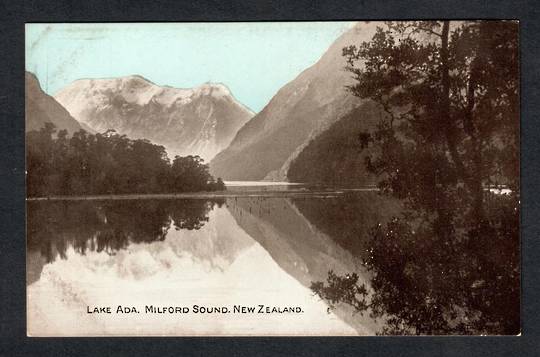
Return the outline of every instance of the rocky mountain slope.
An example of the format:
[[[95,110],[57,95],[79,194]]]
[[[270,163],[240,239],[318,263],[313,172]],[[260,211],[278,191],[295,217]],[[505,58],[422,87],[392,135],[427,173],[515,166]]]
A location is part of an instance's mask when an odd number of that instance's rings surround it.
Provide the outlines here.
[[[134,139],[143,138],[166,147],[168,153],[171,158],[177,155],[199,155],[208,161],[218,152],[227,147],[239,128],[253,116],[252,112],[236,100],[227,87],[221,84],[212,84],[208,83],[192,89],[182,89],[165,86],[159,86],[140,76],[129,76],[109,79],[83,79],[75,81],[55,94],[55,98],[78,120],[99,132],[113,129]]]
[[[71,116],[67,110],[52,97],[47,94],[42,90],[39,82],[36,76],[29,72],[25,72],[25,113],[26,131],[34,130],[38,130],[42,128],[46,122],[50,122],[54,124],[57,129],[65,129],[71,134],[81,129],[81,125]]]
[[[264,109],[245,125],[240,130],[228,148],[221,152],[212,160],[210,167],[213,174],[229,180],[286,180],[289,166],[291,162],[311,140],[353,109],[361,106],[363,102],[346,91],[345,86],[352,83],[351,74],[343,70],[346,63],[342,55],[343,47],[369,40],[375,32],[376,23],[358,23],[335,41],[317,63],[304,71],[296,78],[280,89]]]

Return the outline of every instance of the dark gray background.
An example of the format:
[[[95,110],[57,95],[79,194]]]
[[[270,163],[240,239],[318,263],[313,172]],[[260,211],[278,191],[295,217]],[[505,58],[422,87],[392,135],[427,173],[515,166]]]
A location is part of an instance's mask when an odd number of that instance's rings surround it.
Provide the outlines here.
[[[537,114],[540,110],[540,22],[538,1],[501,1],[455,0],[451,1],[417,0],[400,1],[394,0],[320,1],[298,0],[265,2],[261,1],[213,1],[91,0],[33,1],[1,0],[0,5],[0,119],[0,209],[1,215],[0,244],[0,337],[0,356],[35,355],[117,356],[122,355],[243,355],[247,356],[266,355],[310,356],[314,355],[425,356],[508,356],[540,355],[540,342],[538,310],[540,295],[537,289],[540,273],[539,250],[540,228],[538,183],[540,179],[540,126]],[[522,192],[522,337],[387,337],[327,338],[40,338],[26,338],[25,243],[24,129],[24,22],[100,22],[179,21],[364,20],[372,19],[520,19],[521,31],[522,79],[521,111],[522,147],[521,156]]]

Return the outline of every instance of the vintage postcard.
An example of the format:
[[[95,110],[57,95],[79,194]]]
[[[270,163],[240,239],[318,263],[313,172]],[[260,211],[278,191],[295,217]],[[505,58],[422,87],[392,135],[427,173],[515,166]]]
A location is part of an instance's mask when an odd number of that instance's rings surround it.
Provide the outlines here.
[[[184,23],[26,23],[26,64],[25,85],[27,216],[27,335],[34,336],[345,336],[368,335],[516,335],[521,333],[520,308],[519,22],[513,21],[439,21]]]

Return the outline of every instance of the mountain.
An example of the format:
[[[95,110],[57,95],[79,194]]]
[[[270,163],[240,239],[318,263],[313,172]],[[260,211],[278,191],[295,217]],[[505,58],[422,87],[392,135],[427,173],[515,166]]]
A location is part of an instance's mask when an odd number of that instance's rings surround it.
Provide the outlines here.
[[[363,149],[360,137],[362,133],[375,127],[380,118],[379,114],[380,110],[374,102],[366,102],[343,117],[333,124],[326,130],[309,142],[296,158],[291,162],[287,173],[288,180],[293,182],[316,183],[344,187],[359,187],[373,185],[377,182],[376,176],[366,171],[365,161],[369,149]]]
[[[140,76],[135,75],[109,79],[83,79],[75,81],[55,94],[55,98],[78,120],[99,132],[113,129],[134,139],[144,138],[161,145],[165,146],[170,156],[198,155],[209,161],[218,152],[228,145],[240,127],[253,117],[253,113],[235,99],[227,87],[221,84],[208,83],[192,89],[182,89],[165,86],[159,86]]]
[[[39,82],[36,76],[29,72],[25,72],[25,113],[26,131],[34,130],[38,130],[42,128],[46,122],[50,122],[54,124],[57,129],[66,129],[71,134],[83,128],[69,113],[65,108],[52,97],[47,94],[42,90]]]
[[[311,140],[353,109],[361,106],[364,102],[346,91],[345,86],[354,83],[350,73],[344,70],[346,63],[342,55],[342,47],[370,40],[376,30],[376,23],[358,23],[335,41],[317,63],[305,70],[297,77],[280,89],[263,110],[241,128],[228,148],[217,155],[210,163],[210,169],[213,174],[229,180],[286,180],[288,168],[291,162]]]

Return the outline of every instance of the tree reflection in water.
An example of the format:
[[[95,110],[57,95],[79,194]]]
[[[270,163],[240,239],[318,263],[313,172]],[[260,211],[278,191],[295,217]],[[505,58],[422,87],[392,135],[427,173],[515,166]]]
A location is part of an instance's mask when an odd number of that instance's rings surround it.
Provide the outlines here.
[[[366,258],[367,247],[365,238],[369,233],[371,228],[379,223],[386,223],[393,217],[397,216],[403,209],[400,201],[387,196],[383,196],[376,192],[353,192],[337,197],[330,197],[322,199],[302,198],[293,198],[292,201],[302,214],[321,231],[328,235],[339,245],[357,257]]]
[[[395,219],[377,226],[367,237],[368,246],[364,264],[372,273],[371,292],[365,294],[354,282],[354,275],[342,277],[331,275],[327,283],[313,283],[313,291],[332,302],[358,303],[356,309],[362,311],[369,306],[370,313],[383,318],[388,323],[381,333],[394,334],[517,334],[519,329],[519,27],[517,22],[503,21],[449,22],[445,21],[388,22],[380,26],[371,40],[345,47],[343,53],[355,83],[348,88],[354,96],[375,101],[383,109],[377,125],[361,134],[366,170],[377,177],[379,189],[404,203],[407,210]],[[488,187],[507,188],[510,192],[506,197],[485,191]],[[439,38],[426,40],[432,35]]]
[[[411,211],[387,223],[376,226],[366,238],[366,254],[362,254],[364,264],[373,275],[369,287],[358,283],[358,277],[355,273],[339,276],[330,271],[326,282],[312,282],[311,289],[328,303],[331,309],[342,303],[350,305],[359,313],[368,313],[374,318],[382,318],[386,323],[380,334],[518,334],[520,330],[519,239],[519,201],[514,195],[501,195],[489,194],[486,200],[486,219],[478,223],[468,222],[468,217],[457,209],[453,214],[458,225],[442,225],[440,220],[422,221]]]
[[[113,254],[117,251],[125,248],[132,243],[163,241],[171,224],[177,229],[198,230],[208,221],[208,214],[215,204],[222,205],[224,200],[124,200],[126,201],[28,202],[27,207],[27,246],[29,252],[38,251],[45,258],[46,262],[53,262],[57,257],[66,258],[66,250],[71,246],[78,254],[85,254],[88,250]]]

